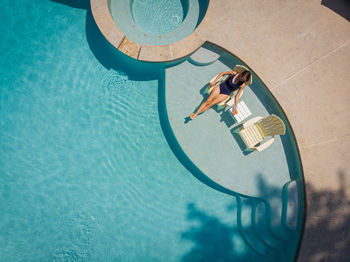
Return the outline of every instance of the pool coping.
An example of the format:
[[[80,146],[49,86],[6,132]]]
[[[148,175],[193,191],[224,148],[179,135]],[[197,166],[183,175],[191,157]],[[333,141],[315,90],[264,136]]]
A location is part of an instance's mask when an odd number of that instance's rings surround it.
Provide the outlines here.
[[[201,23],[190,35],[183,39],[173,43],[164,45],[160,45],[138,44],[126,37],[125,33],[116,25],[111,15],[108,4],[108,0],[90,0],[92,13],[98,27],[104,36],[110,44],[120,51],[133,58],[138,60],[150,62],[164,62],[176,60],[188,56],[203,45],[207,41],[201,35],[199,31],[200,26],[206,18],[206,13]],[[208,10],[211,4],[211,1],[209,1]]]

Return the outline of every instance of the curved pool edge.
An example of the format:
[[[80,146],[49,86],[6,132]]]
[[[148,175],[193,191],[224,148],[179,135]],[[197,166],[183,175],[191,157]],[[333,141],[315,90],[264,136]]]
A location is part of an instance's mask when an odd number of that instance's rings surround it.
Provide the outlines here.
[[[280,112],[279,114],[283,115],[283,119],[286,120],[286,125],[289,127],[288,132],[292,139],[293,149],[292,155],[294,155],[298,164],[296,170],[300,171],[296,177],[291,177],[290,182],[297,181],[301,189],[298,195],[300,198],[300,205],[302,205],[299,210],[297,217],[297,225],[295,230],[299,232],[295,239],[295,246],[291,249],[293,261],[297,260],[300,249],[305,226],[306,216],[306,200],[304,172],[301,159],[300,151],[297,140],[290,122],[286,113],[279,102],[259,76],[248,66],[247,66],[253,73],[257,80],[261,82],[264,88],[272,99]],[[178,159],[183,163],[179,158],[179,151],[181,151],[180,155],[183,155],[187,162],[190,162],[191,166],[195,166],[196,172],[200,172],[201,176],[206,176],[206,180],[211,182],[204,182],[206,184],[214,189],[218,190],[217,187],[229,192],[229,194],[241,197],[246,197],[265,201],[263,202],[269,203],[264,198],[260,198],[256,196],[252,196],[244,194],[241,192],[237,192],[219,182],[205,174],[191,159],[187,154],[177,139],[170,120],[174,120],[168,114],[167,104],[166,95],[167,85],[163,87],[165,99],[166,100],[161,102],[164,104],[166,116],[165,119],[172,135],[170,140],[174,140],[176,145],[176,152],[173,150]],[[206,43],[213,45],[227,53],[229,55],[238,59],[240,63],[246,65],[246,63],[239,57],[233,54],[228,50],[208,41]],[[189,169],[193,175],[203,182],[195,173]],[[170,63],[172,68],[175,63]],[[177,64],[184,62],[186,60],[183,60]],[[167,139],[169,144],[170,144],[168,137]],[[285,210],[281,211],[285,213]]]
[[[99,29],[107,40],[109,42],[117,49],[131,57],[138,60],[152,62],[164,62],[176,60],[187,56],[202,46],[206,40],[200,34],[198,29],[206,18],[208,11],[212,5],[209,0],[208,9],[201,22],[193,32],[185,38],[179,41],[170,44],[162,45],[158,45],[138,44],[126,37],[126,36],[115,23],[112,17],[109,9],[108,0],[90,0],[92,14]]]
[[[301,223],[300,226],[300,233],[294,258],[294,262],[298,261],[302,244],[303,237],[305,232],[307,213],[307,200],[306,185],[304,173],[304,169],[300,151],[300,147],[298,141],[291,123],[289,119],[287,114],[280,103],[276,97],[271,91],[266,84],[254,70],[248,65],[238,56],[233,54],[228,50],[222,47],[217,45],[219,47],[223,49],[230,54],[237,57],[241,61],[246,65],[250,71],[254,72],[255,77],[262,83],[266,90],[273,99],[277,104],[279,109],[281,110],[283,115],[285,116],[285,120],[287,121],[287,125],[294,142],[296,151],[296,155],[298,159],[298,163],[300,164],[300,180],[302,185],[301,188],[302,207],[302,211],[299,215]],[[210,44],[216,45],[214,42]]]
[[[148,45],[140,45],[128,39],[122,31],[115,24],[109,11],[108,0],[91,0],[91,10],[96,23],[98,27],[106,39],[116,48],[120,51],[133,58],[138,60],[150,62],[168,62],[177,60],[185,57],[191,54],[207,42],[219,47],[231,54],[232,48],[227,49],[219,44],[204,38],[200,32],[204,27],[208,28],[208,15],[213,7],[212,1],[209,1],[208,9],[200,25],[195,29],[193,33],[184,39],[172,44],[156,46]],[[296,251],[295,260],[297,260],[300,249],[305,226],[307,209],[306,202],[306,190],[305,185],[304,170],[301,159],[299,144],[287,115],[278,101],[271,91],[257,74],[255,74],[264,85],[270,94],[278,104],[289,124],[292,136],[294,137],[297,153],[301,167],[301,179],[303,191],[302,192],[303,203],[301,231],[298,243],[298,247]],[[239,60],[244,61],[239,56],[235,55]],[[214,180],[209,180],[215,184],[218,185]],[[253,71],[249,66],[248,68]]]
[[[235,55],[230,51],[212,42],[208,41],[207,42],[212,44],[224,50],[231,55],[236,57],[246,65],[249,70],[253,72],[256,78],[262,83],[266,90],[273,99],[277,104],[279,109],[281,110],[283,115],[285,116],[285,120],[287,121],[287,125],[294,142],[295,143],[296,155],[298,159],[298,163],[300,164],[300,180],[302,184],[301,190],[302,198],[302,211],[299,215],[301,223],[300,226],[300,234],[294,258],[294,262],[298,260],[302,244],[303,237],[305,232],[307,215],[307,200],[306,185],[304,173],[304,169],[300,151],[300,147],[298,141],[291,123],[289,119],[287,114],[278,100],[268,87],[266,83],[262,79],[250,66],[245,63],[243,59],[236,55]]]
[[[268,201],[265,199],[247,195],[237,192],[217,182],[203,172],[190,158],[186,153],[179,142],[172,128],[171,121],[172,120],[168,114],[166,95],[166,87],[165,80],[159,82],[158,97],[158,108],[161,127],[164,135],[171,149],[178,160],[184,167],[190,171],[193,176],[206,185],[222,193],[236,197],[244,206],[246,201],[255,203],[253,205],[265,205],[267,209],[266,222],[268,225],[267,235],[262,235],[260,240],[266,244],[267,238],[269,237],[274,239],[278,242],[277,246],[269,247],[273,249],[276,254],[280,257],[279,249],[282,245],[289,250],[287,251],[295,257],[298,252],[299,246],[297,251],[294,246],[290,246],[286,240],[275,234],[271,221],[271,208]],[[247,235],[248,230],[244,228],[244,225],[245,211],[242,205],[237,214],[240,219],[239,226],[242,237],[250,248],[255,252],[259,253],[259,251],[254,244],[250,243],[251,241]],[[296,230],[298,237],[303,233],[299,231],[304,229],[304,210],[298,214],[298,222],[301,221],[298,225]],[[299,237],[295,238],[294,232],[290,237],[291,237],[290,241],[294,242],[295,241],[298,246],[300,245],[300,241]],[[285,226],[282,222],[280,227],[284,228]]]

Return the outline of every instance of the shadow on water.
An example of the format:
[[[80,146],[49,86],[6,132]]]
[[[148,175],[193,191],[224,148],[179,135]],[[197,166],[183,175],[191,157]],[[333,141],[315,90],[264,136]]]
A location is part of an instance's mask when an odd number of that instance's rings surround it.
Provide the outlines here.
[[[236,196],[231,203],[226,206],[226,211],[225,216],[232,216],[232,222],[223,221],[218,217],[208,214],[203,210],[199,209],[194,203],[189,203],[187,207],[187,220],[191,226],[184,232],[181,235],[182,240],[191,241],[193,245],[191,249],[184,254],[182,258],[184,262],[191,261],[195,262],[200,261],[258,261],[263,262],[284,261],[289,262],[294,261],[299,240],[300,234],[300,227],[294,232],[289,241],[281,241],[272,247],[268,247],[269,252],[264,254],[259,253],[254,243],[265,239],[266,240],[268,236],[274,238],[272,231],[264,231],[265,237],[258,234],[256,229],[246,228],[245,225],[255,225],[257,218],[254,209],[258,200],[250,197]],[[259,191],[265,194],[267,193],[272,198],[280,198],[280,189],[268,185],[263,180],[259,185]],[[262,218],[267,225],[271,225],[271,209],[267,209],[269,213]],[[239,203],[243,201],[252,211],[251,215],[247,215]]]
[[[69,6],[73,8],[86,9],[86,10],[90,8],[90,1],[88,0],[52,0],[50,1],[62,4]]]
[[[242,254],[242,247],[236,247],[235,237],[241,238],[243,233],[238,230],[239,222],[230,226],[223,222],[217,217],[207,214],[202,210],[198,209],[193,203],[189,203],[187,209],[187,219],[192,225],[195,221],[195,226],[189,227],[187,231],[183,232],[181,236],[183,240],[191,241],[194,245],[188,252],[183,255],[182,261],[304,261],[311,262],[315,261],[328,262],[345,262],[349,261],[350,248],[350,198],[347,186],[349,183],[347,175],[344,171],[340,171],[336,174],[330,174],[338,177],[338,189],[334,190],[318,190],[311,184],[306,184],[308,195],[308,215],[306,227],[302,236],[296,231],[292,241],[287,241],[282,245],[274,248],[273,251],[278,256],[273,257],[257,256],[253,251],[248,248]],[[269,194],[271,198],[275,198],[280,197],[280,190],[268,185],[263,181],[259,181],[259,190],[265,194]],[[241,215],[237,205],[237,198],[227,208],[228,212],[234,212],[237,216]],[[298,246],[298,242],[303,245],[296,255]],[[299,227],[298,232],[304,229]],[[297,241],[300,237],[303,241]],[[266,219],[270,219],[269,215]]]
[[[180,0],[180,2],[182,6],[183,12],[183,16],[181,21],[183,21],[186,17],[188,13],[189,8],[188,3],[188,1],[184,0]]]
[[[350,21],[350,1],[348,0],[322,0],[321,5],[323,5],[327,7],[341,16]]]
[[[51,0],[51,1],[69,6],[75,8],[86,9],[86,26],[85,28],[87,40],[90,49],[100,64],[108,70],[112,70],[121,71],[127,74],[130,80],[151,80],[159,78],[160,72],[164,71],[164,64],[152,63],[139,61],[128,56],[118,50],[107,41],[97,26],[92,14],[89,0],[78,0],[74,1],[66,0]]]
[[[208,8],[209,2],[209,0],[199,0],[199,9],[200,7],[199,12],[199,16],[197,21],[197,25],[195,26],[198,26],[200,24],[204,17]]]
[[[194,247],[182,257],[182,262],[189,262],[206,261],[210,262],[215,261],[241,261],[248,261],[246,256],[249,254],[240,250],[234,250],[237,248],[232,241],[235,238],[240,238],[238,229],[236,225],[228,225],[221,222],[219,218],[207,214],[203,211],[197,208],[195,204],[191,203],[187,205],[187,220],[191,222],[196,222],[196,226],[191,227],[188,231],[182,233],[181,238],[184,240],[190,241],[194,243]],[[236,202],[233,202],[233,206],[237,206]]]
[[[100,31],[96,24],[92,14],[90,8],[87,10],[86,27],[86,34],[88,43],[91,50],[96,58],[106,69],[111,69],[126,72],[130,79],[141,80],[148,80],[158,78],[160,73],[158,72],[164,71],[164,65],[156,63],[152,63],[139,61],[128,56],[119,51],[107,41]]]

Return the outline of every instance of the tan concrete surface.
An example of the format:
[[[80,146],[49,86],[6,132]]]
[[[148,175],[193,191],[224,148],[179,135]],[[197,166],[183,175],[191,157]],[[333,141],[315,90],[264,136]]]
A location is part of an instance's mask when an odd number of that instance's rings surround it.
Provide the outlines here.
[[[347,190],[344,195],[350,200],[350,179],[349,175],[350,145],[350,135],[341,139],[330,141],[326,141],[320,144],[307,147],[301,146],[300,150],[305,174],[305,183],[312,185],[315,190],[320,191],[328,191],[326,190],[334,191],[338,190],[340,186],[339,183],[338,174],[344,172],[348,178],[343,183]],[[338,214],[328,213],[328,217],[336,218]],[[313,206],[312,199],[307,198],[308,202],[308,206]],[[308,218],[316,215],[308,210]]]
[[[203,38],[225,48],[243,60],[264,80],[268,87],[274,87],[299,70],[349,40],[350,33],[348,21],[321,5],[321,0],[296,0],[292,1],[284,0],[238,0],[234,1],[222,0],[211,0],[207,13],[198,29]]]
[[[142,45],[140,51],[139,60],[146,61],[158,62],[163,61],[167,61],[172,60],[172,55],[171,50],[169,45],[158,46],[146,45]]]
[[[205,41],[196,30],[193,33],[184,39],[172,44],[159,46],[149,45],[141,45],[141,49],[139,57],[139,60],[155,62],[161,62],[175,60],[186,56],[192,53],[200,47],[205,43]]]
[[[205,43],[205,41],[196,30],[194,32],[184,39],[172,44],[170,44],[170,47],[172,51],[173,59],[176,59],[184,57],[192,53]]]
[[[91,7],[92,11],[94,11],[100,8],[106,8],[104,7],[108,6],[108,2],[107,1],[109,0],[91,0]]]
[[[281,105],[285,110],[292,124],[294,131],[297,136],[299,144],[302,148],[324,142],[325,141],[330,141],[350,135],[350,85],[349,81],[350,65],[350,40],[347,44],[325,57],[319,59],[317,63],[312,64],[278,87],[271,90]]]
[[[140,50],[140,45],[132,41],[126,37],[125,37],[122,42],[118,48],[119,50],[127,55],[136,59],[138,59],[139,54]]]

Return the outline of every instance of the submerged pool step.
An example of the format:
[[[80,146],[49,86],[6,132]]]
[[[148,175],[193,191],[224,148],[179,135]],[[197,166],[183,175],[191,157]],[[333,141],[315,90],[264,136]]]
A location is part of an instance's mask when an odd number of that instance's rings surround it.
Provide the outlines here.
[[[282,217],[283,217],[283,202],[282,197],[283,193],[281,190],[280,196],[269,200],[269,205],[268,210],[270,218],[269,219],[270,224],[269,224],[271,232],[277,237],[282,240],[289,241],[290,241],[292,236],[292,232],[286,227]]]
[[[218,53],[213,50],[208,49],[210,48],[201,47],[189,57],[189,61],[194,64],[202,66],[211,64],[218,60],[220,56]]]
[[[238,209],[237,216],[238,226],[240,231],[243,238],[250,247],[255,251],[262,255],[272,255],[271,247],[261,240],[255,230],[254,223],[253,212],[254,204],[252,199],[248,198],[240,197],[238,201]]]
[[[284,246],[285,242],[285,240],[277,238],[271,231],[269,221],[270,221],[269,217],[270,217],[267,210],[266,204],[262,201],[255,200],[253,204],[253,221],[255,229],[260,239],[266,243],[271,247],[275,248]]]

